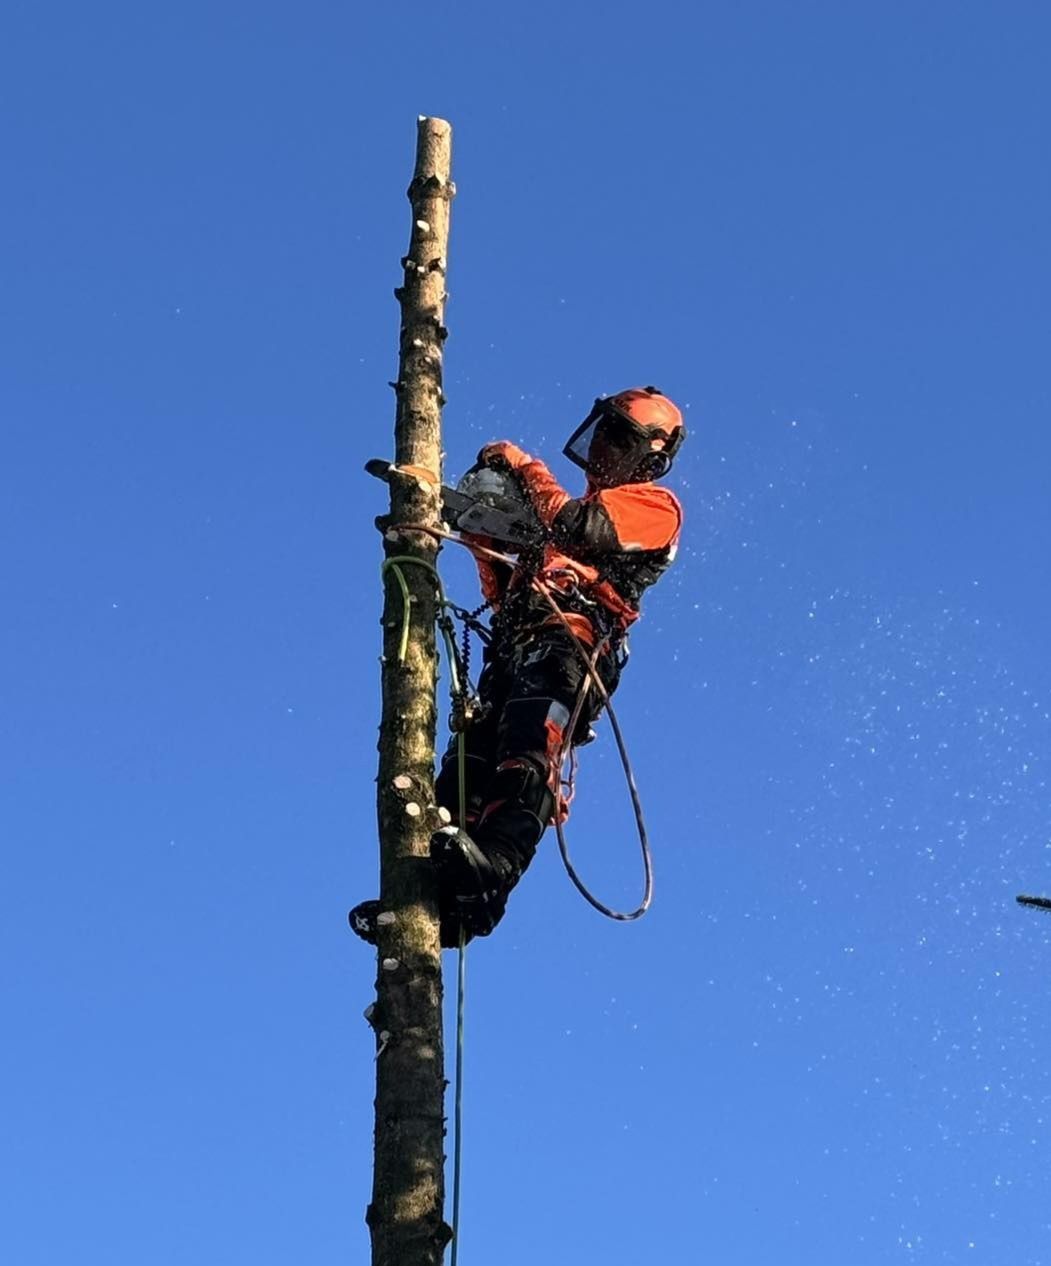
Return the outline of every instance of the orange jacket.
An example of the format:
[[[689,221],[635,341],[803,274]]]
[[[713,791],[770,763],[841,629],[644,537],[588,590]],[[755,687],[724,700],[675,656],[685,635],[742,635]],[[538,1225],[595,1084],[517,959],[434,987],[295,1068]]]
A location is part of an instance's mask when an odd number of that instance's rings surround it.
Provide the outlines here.
[[[505,442],[484,448],[483,459],[505,462],[516,474],[552,538],[545,548],[538,576],[550,589],[567,597],[575,590],[611,611],[618,626],[624,629],[638,617],[641,592],[658,578],[674,558],[682,526],[682,507],[673,493],[653,483],[636,483],[607,488],[589,487],[582,498],[573,499],[543,462],[530,456],[512,444]],[[508,569],[476,557],[484,595],[497,610],[511,577]],[[592,645],[594,634],[585,614],[570,619],[578,635]]]

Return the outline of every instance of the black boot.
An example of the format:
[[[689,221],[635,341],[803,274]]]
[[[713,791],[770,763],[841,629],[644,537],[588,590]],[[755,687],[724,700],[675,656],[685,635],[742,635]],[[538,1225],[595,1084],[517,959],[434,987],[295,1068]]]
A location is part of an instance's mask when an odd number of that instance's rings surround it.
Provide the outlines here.
[[[375,898],[357,904],[348,914],[348,920],[351,928],[358,936],[369,944],[375,946],[378,942],[379,917],[382,912],[381,902]],[[442,909],[440,913],[440,943],[443,948],[455,948],[460,945],[461,923],[454,909]],[[464,945],[472,939],[472,933],[464,928]]]
[[[493,930],[505,911],[508,894],[521,875],[508,860],[495,851],[485,851],[458,827],[448,826],[432,835],[430,843],[430,855],[437,872],[440,908],[448,913],[451,922],[457,923],[472,935],[487,935]]]
[[[438,872],[441,908],[448,909],[471,934],[480,936],[489,934],[503,916],[509,894],[531,862],[554,807],[554,799],[540,771],[528,760],[508,760],[499,767],[487,793],[488,804],[470,835],[456,827],[448,826],[431,837],[430,854]]]

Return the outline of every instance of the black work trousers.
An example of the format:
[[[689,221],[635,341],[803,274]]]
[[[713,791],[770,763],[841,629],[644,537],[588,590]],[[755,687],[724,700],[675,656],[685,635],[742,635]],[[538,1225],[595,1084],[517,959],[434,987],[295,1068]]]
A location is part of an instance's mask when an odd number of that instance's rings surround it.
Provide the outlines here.
[[[525,810],[540,817],[540,834],[551,821],[557,794],[558,758],[564,747],[566,730],[588,671],[581,652],[564,627],[553,625],[535,628],[516,637],[497,638],[487,649],[478,687],[484,713],[466,728],[466,819],[468,831],[493,809],[495,797],[510,810]],[[453,734],[436,783],[437,802],[449,810],[454,823],[459,824],[458,739]],[[590,685],[572,742],[585,741],[604,704],[594,684]],[[595,669],[609,694],[617,687],[622,660],[609,650],[598,658]],[[516,780],[500,776],[503,769],[524,764],[532,768],[539,778]]]

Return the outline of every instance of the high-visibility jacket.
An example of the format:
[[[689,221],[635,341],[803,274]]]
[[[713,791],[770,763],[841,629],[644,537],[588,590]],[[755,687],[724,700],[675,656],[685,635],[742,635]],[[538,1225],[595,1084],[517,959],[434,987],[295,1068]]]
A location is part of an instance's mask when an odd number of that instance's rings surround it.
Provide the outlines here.
[[[571,498],[546,465],[506,442],[484,451],[496,449],[517,475],[543,524],[552,532],[537,575],[558,596],[559,604],[568,611],[576,634],[591,645],[595,637],[586,612],[588,603],[596,603],[612,616],[612,626],[622,632],[638,617],[641,594],[663,574],[674,558],[682,526],[682,507],[673,493],[651,482],[626,484],[610,488],[589,487],[582,498]],[[508,568],[476,556],[484,595],[497,611],[513,576]],[[580,605],[572,602],[575,595],[585,600]],[[558,620],[553,614],[547,622]]]

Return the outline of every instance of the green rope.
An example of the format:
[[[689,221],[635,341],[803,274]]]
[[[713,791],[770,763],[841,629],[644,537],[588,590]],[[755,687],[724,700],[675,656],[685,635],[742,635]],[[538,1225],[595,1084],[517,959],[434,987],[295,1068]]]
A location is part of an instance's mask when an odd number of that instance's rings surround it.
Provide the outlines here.
[[[459,610],[446,597],[439,573],[434,565],[427,560],[413,556],[399,555],[386,558],[381,565],[381,576],[389,570],[393,571],[403,597],[402,629],[399,641],[398,662],[404,662],[407,652],[410,629],[412,599],[401,565],[414,564],[423,567],[430,572],[435,583],[439,606],[443,609]],[[445,642],[449,664],[451,693],[458,695],[460,691],[455,646],[447,626],[443,620],[439,620],[438,625]]]
[[[462,1156],[462,1101],[463,1087],[466,942],[462,926],[458,954],[458,974],[454,1115],[454,1158],[451,1266],[457,1266],[458,1259]],[[403,601],[402,627],[399,643],[398,661],[403,663],[407,654],[411,616],[411,596],[401,565],[416,564],[428,570],[434,579],[440,608],[458,610],[456,606],[447,600],[437,568],[427,560],[408,555],[398,555],[384,559],[381,569],[381,577],[391,569],[399,586]],[[445,642],[450,676],[450,690],[455,697],[461,694],[455,644],[449,626],[449,617],[438,619],[438,626]],[[458,787],[460,810],[460,828],[465,830],[466,814],[466,740],[462,730],[457,737]]]
[[[410,627],[410,609],[412,600],[404,574],[398,564],[412,562],[421,563],[428,566],[424,561],[407,556],[400,556],[385,559],[381,567],[381,576],[385,576],[388,569],[393,571],[401,591],[403,602],[403,614],[402,629],[398,657],[399,663],[403,663],[407,652]]]

